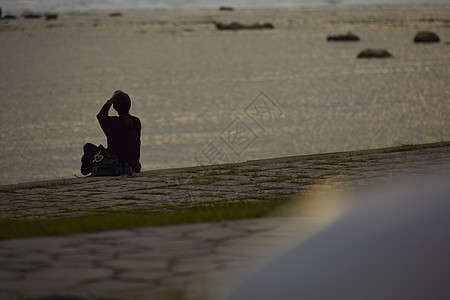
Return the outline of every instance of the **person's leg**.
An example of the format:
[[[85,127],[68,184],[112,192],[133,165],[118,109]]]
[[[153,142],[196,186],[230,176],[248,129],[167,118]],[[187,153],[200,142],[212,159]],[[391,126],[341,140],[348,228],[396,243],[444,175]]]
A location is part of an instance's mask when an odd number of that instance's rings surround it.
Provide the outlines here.
[[[97,148],[97,146],[91,143],[87,143],[83,146],[83,150],[84,154],[88,154],[93,153],[91,152]]]
[[[92,158],[91,153],[98,147],[91,143],[86,143],[83,147],[83,151],[84,153],[81,159],[82,164],[81,167],[81,171],[82,175],[87,175],[90,173],[91,173],[93,167],[92,162]]]

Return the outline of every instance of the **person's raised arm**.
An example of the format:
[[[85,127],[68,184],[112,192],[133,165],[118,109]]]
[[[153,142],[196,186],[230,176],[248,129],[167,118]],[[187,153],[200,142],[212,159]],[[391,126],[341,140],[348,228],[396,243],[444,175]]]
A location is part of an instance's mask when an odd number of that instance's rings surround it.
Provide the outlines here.
[[[122,91],[118,90],[114,92],[114,93],[111,97],[103,106],[97,116],[98,120],[99,119],[106,116],[107,117],[110,109],[114,101],[114,98],[117,93],[118,93]]]
[[[97,116],[98,119],[106,116],[107,118],[110,109],[113,103],[110,98],[102,107],[100,111]]]

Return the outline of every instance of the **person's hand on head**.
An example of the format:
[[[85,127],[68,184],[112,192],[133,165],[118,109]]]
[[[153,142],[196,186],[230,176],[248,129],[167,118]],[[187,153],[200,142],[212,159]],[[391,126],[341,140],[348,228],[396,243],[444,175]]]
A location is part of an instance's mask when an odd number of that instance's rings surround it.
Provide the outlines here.
[[[114,98],[116,94],[122,92],[121,90],[116,90],[109,100],[110,102],[114,102]]]

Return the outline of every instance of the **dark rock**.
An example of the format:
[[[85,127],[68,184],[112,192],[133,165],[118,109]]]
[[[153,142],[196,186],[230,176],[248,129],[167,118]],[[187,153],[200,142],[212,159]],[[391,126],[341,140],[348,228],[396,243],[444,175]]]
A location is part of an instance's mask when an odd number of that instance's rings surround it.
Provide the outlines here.
[[[15,19],[13,20],[17,19],[17,16],[13,15],[8,15],[10,14],[6,15],[1,19],[8,19],[10,20]]]
[[[440,39],[438,35],[433,32],[427,31],[420,31],[415,35],[414,42],[417,43],[435,43],[440,41]]]
[[[263,28],[270,29],[274,29],[274,25],[271,23],[265,23],[261,26],[263,26]]]
[[[221,11],[234,11],[234,9],[235,8],[226,6],[222,6],[218,9]]]
[[[116,13],[110,13],[109,16],[112,17],[121,17],[122,15],[122,13],[118,12],[114,12]]]
[[[46,20],[56,20],[58,19],[58,15],[56,14],[46,14],[45,17]]]
[[[42,15],[34,13],[26,13],[22,15],[25,19],[39,19],[43,16]]]
[[[215,25],[218,30],[238,30],[259,29],[273,29],[274,27],[272,23],[262,23],[264,24],[256,23],[248,25],[246,24],[242,24],[238,22],[224,23],[217,22]]]
[[[382,49],[365,49],[358,54],[357,58],[388,58],[392,57],[392,54],[386,50]]]
[[[346,34],[332,35],[327,37],[327,41],[359,41],[360,39],[358,36],[349,32]]]

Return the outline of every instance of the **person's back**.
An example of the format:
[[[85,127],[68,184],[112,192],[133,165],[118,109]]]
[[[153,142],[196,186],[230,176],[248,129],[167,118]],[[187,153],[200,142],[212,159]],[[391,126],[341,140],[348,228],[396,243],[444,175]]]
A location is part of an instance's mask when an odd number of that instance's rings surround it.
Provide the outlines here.
[[[141,124],[139,118],[129,114],[129,110],[131,106],[131,101],[129,96],[125,93],[121,91],[116,91],[112,97],[104,104],[97,116],[99,123],[107,138],[107,149],[110,154],[116,155],[121,163],[128,163],[132,168],[134,172],[138,173],[141,169],[141,165],[139,161],[140,157],[140,144]],[[119,115],[120,116],[108,116],[108,112],[112,105]]]

